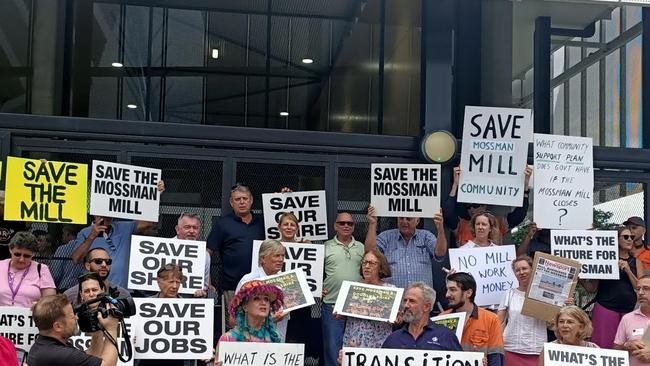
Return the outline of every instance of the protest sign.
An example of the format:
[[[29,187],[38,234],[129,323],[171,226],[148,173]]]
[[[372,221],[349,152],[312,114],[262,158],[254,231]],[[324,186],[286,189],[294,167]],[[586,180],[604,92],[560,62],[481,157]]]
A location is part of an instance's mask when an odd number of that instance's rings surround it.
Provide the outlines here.
[[[154,222],[158,222],[159,214],[160,193],[158,190],[157,185],[161,178],[161,170],[130,165],[93,160],[90,205],[90,213],[94,215]]]
[[[434,164],[371,164],[371,204],[375,208],[377,216],[392,217],[431,217],[440,209],[440,165]]]
[[[313,297],[321,297],[322,293],[324,262],[324,246],[320,244],[296,243],[290,243],[282,242],[286,250],[285,255],[285,259],[282,271],[288,271],[299,268],[303,270],[306,274],[307,282],[312,293]],[[259,251],[262,241],[256,240],[253,243],[251,272],[259,266]]]
[[[586,229],[591,227],[593,219],[593,190],[594,186],[593,163],[593,140],[589,137],[563,136],[555,135],[535,134],[534,151],[535,180],[533,214],[534,220],[539,228],[560,229]]]
[[[454,366],[458,365],[467,366],[483,366],[483,361],[484,353],[480,352],[444,351],[417,350],[415,349],[388,349],[366,348],[357,348],[343,347],[343,361],[342,366],[363,366],[374,365],[409,366],[441,366],[445,365]]]
[[[18,348],[27,351],[29,351],[36,338],[39,331],[38,330],[32,319],[30,308],[15,307],[7,306],[0,306],[0,335],[10,340]]]
[[[21,221],[63,223],[86,224],[87,220],[87,165],[65,162],[45,161],[12,157],[7,157],[7,169],[4,219],[12,221]]]
[[[156,280],[158,270],[166,264],[171,263],[179,265],[183,272],[184,277],[179,293],[190,294],[203,288],[204,282],[206,254],[206,243],[202,241],[195,241],[172,238],[168,239],[162,238],[133,235],[131,239],[129,266],[128,288],[135,290],[160,291]]]
[[[527,163],[528,144],[532,141],[532,117],[531,110],[524,109],[466,106],[464,119],[461,158],[461,170],[457,202],[477,203],[521,207],[523,203],[524,180]]]
[[[461,340],[464,328],[466,317],[466,312],[461,312],[459,313],[452,313],[444,315],[441,315],[430,318],[433,323],[444,326],[454,332],[459,341]]]
[[[373,285],[349,281],[343,281],[334,307],[334,311],[341,315],[373,320],[395,322],[404,290],[401,288]]]
[[[222,362],[222,366],[300,366],[304,365],[304,344],[284,343],[262,343],[256,344],[254,348],[249,344],[242,342],[220,342],[218,350],[218,360]]]
[[[284,293],[284,311],[289,312],[301,308],[313,305],[315,302],[306,280],[304,271],[297,269],[287,272],[283,272],[258,279],[264,282],[279,287]]]
[[[136,306],[136,316],[132,317],[133,328],[137,330],[135,342],[135,359],[208,359],[212,357],[213,339],[213,327],[214,303],[213,299],[167,298],[134,298]]]
[[[326,194],[324,190],[319,191],[311,191],[280,193],[270,193],[262,194],[262,199],[266,237],[269,239],[281,239],[278,227],[279,217],[286,212],[292,212],[297,218],[300,224],[295,237],[301,240],[324,240],[328,239],[327,211],[326,206]]]
[[[499,304],[503,294],[513,287],[516,287],[518,283],[511,267],[512,260],[516,257],[514,245],[504,245],[500,246],[465,248],[449,249],[450,263],[451,267],[460,272],[468,272],[473,276],[477,284],[475,303],[480,306],[487,306]]]
[[[560,230],[551,230],[551,254],[557,256],[578,261],[581,265],[580,278],[585,279],[619,279],[618,254],[618,236],[617,231]]]
[[[580,264],[576,261],[555,256],[537,251],[533,261],[533,271],[531,276],[529,282],[521,313],[525,315],[549,322],[554,321],[556,315],[560,308],[565,305],[566,300],[573,297],[580,270]]]
[[[127,341],[121,325],[118,328],[117,336],[116,340],[119,354],[124,359],[129,361],[123,363],[118,356],[117,366],[133,366],[135,357],[133,349],[133,343],[134,335],[132,332],[132,325],[131,318],[125,318],[125,325],[128,331],[132,352],[129,360]],[[92,335],[82,332],[79,335],[70,337],[70,341],[74,347],[85,352],[90,346]],[[106,347],[113,347],[110,345]]]
[[[629,355],[627,351],[566,345],[555,343],[544,343],[544,366],[570,366],[579,365],[602,366],[629,366]]]

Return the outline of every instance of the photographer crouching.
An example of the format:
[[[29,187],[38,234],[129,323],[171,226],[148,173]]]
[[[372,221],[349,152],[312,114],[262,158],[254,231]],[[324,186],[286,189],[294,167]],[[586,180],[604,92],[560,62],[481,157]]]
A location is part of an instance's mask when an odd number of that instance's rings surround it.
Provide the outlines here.
[[[32,308],[33,321],[39,330],[39,335],[32,347],[27,359],[27,365],[32,366],[115,366],[118,358],[118,350],[104,335],[104,331],[98,330],[92,333],[90,346],[85,353],[75,348],[68,342],[69,338],[79,333],[77,318],[72,306],[64,294],[43,296]],[[102,313],[98,311],[97,319],[102,328],[114,339],[117,337],[118,319],[110,315],[104,317]]]

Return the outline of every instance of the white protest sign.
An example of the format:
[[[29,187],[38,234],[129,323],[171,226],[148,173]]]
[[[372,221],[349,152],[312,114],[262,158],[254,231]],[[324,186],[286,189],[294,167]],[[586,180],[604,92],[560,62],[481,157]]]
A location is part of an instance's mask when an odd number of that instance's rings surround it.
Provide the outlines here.
[[[326,194],[324,190],[320,191],[311,191],[280,193],[270,193],[262,194],[262,201],[264,217],[266,237],[269,239],[280,239],[280,235],[278,227],[278,222],[281,215],[286,212],[292,212],[300,222],[300,226],[295,237],[306,240],[324,240],[328,239],[327,211],[326,206]]]
[[[157,280],[157,271],[166,264],[173,263],[178,265],[182,270],[184,277],[179,293],[192,294],[197,290],[202,289],[204,284],[206,253],[206,243],[202,241],[183,240],[175,238],[171,239],[133,235],[131,239],[129,266],[128,288],[138,290],[159,291]]]
[[[36,338],[38,330],[33,322],[30,308],[4,306],[0,306],[0,335],[3,336],[13,342],[16,347],[23,350],[29,351]]]
[[[102,161],[93,160],[90,202],[90,213],[94,215],[154,222],[158,222],[159,216],[160,193],[157,189],[157,185],[161,178],[161,170]]]
[[[135,349],[136,359],[208,359],[212,357],[213,339],[213,329],[214,301],[210,299],[168,298],[134,298],[136,306],[136,316],[132,317],[133,328],[138,330],[135,342]]]
[[[466,272],[471,274],[476,281],[477,287],[475,303],[480,306],[487,306],[499,304],[503,294],[513,287],[517,287],[518,283],[511,267],[512,261],[516,257],[514,245],[505,245],[499,246],[449,249],[450,265],[459,272]]]
[[[320,244],[296,243],[292,243],[282,242],[286,250],[284,263],[282,271],[284,272],[299,268],[305,272],[308,284],[313,296],[318,298],[322,297],[322,291],[324,268],[324,256],[325,254],[324,245]],[[251,272],[259,267],[259,251],[262,241],[256,239],[253,243]]]
[[[435,324],[444,326],[454,332],[459,342],[461,341],[467,314],[468,313],[462,312],[453,313],[431,317],[430,320]]]
[[[281,272],[277,274],[261,278],[259,280],[272,285],[276,286],[281,289],[284,295],[284,311],[288,312],[315,304],[315,301],[307,283],[304,271],[298,269],[297,269],[286,272]]]
[[[534,172],[535,170],[533,216],[538,228],[561,229],[586,229],[592,227],[593,217],[593,192],[594,184],[593,161],[593,138],[569,136],[535,134],[534,149]]]
[[[343,347],[343,361],[342,366],[357,366],[380,365],[403,366],[441,366],[445,365],[454,366],[458,365],[467,366],[483,366],[483,361],[484,353],[480,352],[450,351],[438,351],[407,349],[388,349],[366,348],[357,348]]]
[[[342,284],[334,306],[334,312],[340,315],[372,320],[393,322],[396,320],[401,302],[404,289],[394,287],[371,285],[358,282],[354,282],[345,280]]]
[[[532,117],[531,110],[524,109],[466,106],[464,120],[461,156],[461,168],[460,181],[458,189],[458,202],[477,203],[521,207],[523,203],[524,182],[527,159],[528,144],[532,141]]]
[[[619,279],[618,254],[618,236],[617,231],[564,230],[551,230],[551,254],[557,256],[578,261],[581,265],[581,270],[579,274],[579,278],[584,279]]]
[[[440,209],[440,165],[434,164],[371,164],[371,204],[375,208],[377,216],[392,217],[431,217]]]
[[[576,346],[567,345],[555,343],[544,343],[544,366],[570,366],[579,365],[602,366],[629,366],[629,355],[627,351]]]
[[[90,346],[92,335],[82,332],[78,335],[69,338],[73,346],[79,350],[86,351]],[[128,331],[132,351],[130,360],[127,362],[122,362],[118,356],[117,366],[131,366],[134,364],[135,354],[133,343],[134,335],[132,331],[132,327],[131,318],[125,318],[125,325]],[[118,346],[118,351],[122,358],[127,359],[128,355],[127,342],[124,336],[121,324],[118,328],[117,340]],[[106,347],[113,347],[110,345]]]
[[[250,366],[300,366],[304,365],[304,344],[284,343],[261,343],[257,344],[252,348],[250,344],[243,342],[220,342],[218,349],[218,360],[222,361],[222,366],[239,366],[243,365]]]

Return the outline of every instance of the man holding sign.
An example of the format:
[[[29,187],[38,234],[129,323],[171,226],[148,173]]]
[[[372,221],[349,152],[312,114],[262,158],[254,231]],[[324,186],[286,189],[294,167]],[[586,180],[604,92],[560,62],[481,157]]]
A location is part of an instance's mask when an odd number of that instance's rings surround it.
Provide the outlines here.
[[[420,219],[416,217],[397,217],[398,228],[384,231],[377,236],[377,217],[375,213],[375,208],[371,205],[368,209],[368,229],[365,241],[365,247],[366,251],[377,248],[387,257],[393,274],[389,281],[398,287],[406,288],[410,282],[423,281],[429,286],[433,286],[433,279],[432,270],[433,260],[441,261],[447,252],[447,241],[445,237],[442,211],[434,214],[433,220],[439,234],[437,239],[433,233],[426,230],[417,229]]]

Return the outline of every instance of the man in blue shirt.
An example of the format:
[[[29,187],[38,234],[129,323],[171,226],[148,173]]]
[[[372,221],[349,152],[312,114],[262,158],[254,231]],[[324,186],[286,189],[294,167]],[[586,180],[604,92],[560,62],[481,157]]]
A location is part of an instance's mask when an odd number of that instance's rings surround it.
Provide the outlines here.
[[[436,297],[436,293],[434,289],[422,282],[414,282],[408,286],[403,297],[403,316],[402,320],[406,323],[403,327],[390,334],[383,343],[382,348],[401,349],[436,350],[457,351],[462,351],[462,348],[456,336],[452,331],[445,327],[434,323],[429,319],[429,314],[433,307]]]
[[[218,290],[225,295],[225,305],[231,300],[238,283],[243,276],[251,271],[253,240],[264,240],[265,236],[263,219],[251,212],[253,201],[252,193],[247,186],[238,183],[232,187],[230,201],[233,212],[222,217],[213,227],[207,241],[208,250],[212,253],[218,251],[221,261]]]
[[[438,238],[432,233],[426,230],[417,229],[420,219],[415,217],[397,217],[398,228],[384,231],[377,236],[377,218],[374,206],[369,206],[367,217],[368,221],[368,229],[365,241],[365,251],[377,248],[385,255],[391,267],[392,277],[387,281],[398,287],[406,288],[410,282],[423,281],[429,286],[433,286],[433,277],[432,272],[433,260],[441,261],[447,252],[447,241],[444,232],[443,216],[441,211],[432,216],[438,232]]]

